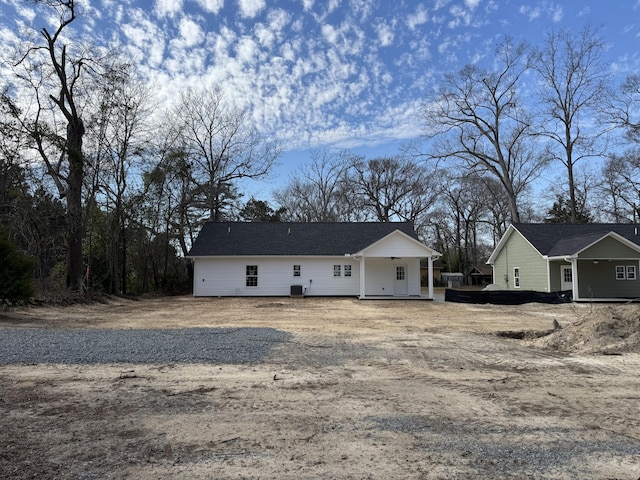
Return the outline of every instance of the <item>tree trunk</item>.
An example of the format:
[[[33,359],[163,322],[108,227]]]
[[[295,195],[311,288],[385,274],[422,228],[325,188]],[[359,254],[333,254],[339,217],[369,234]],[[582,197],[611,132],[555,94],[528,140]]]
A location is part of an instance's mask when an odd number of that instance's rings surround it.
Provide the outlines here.
[[[84,290],[84,275],[83,252],[82,248],[83,236],[82,190],[84,175],[84,161],[82,151],[82,138],[84,134],[84,127],[81,119],[77,118],[67,124],[67,144],[69,163],[67,202],[68,252],[68,275],[69,289],[74,292],[80,292]]]

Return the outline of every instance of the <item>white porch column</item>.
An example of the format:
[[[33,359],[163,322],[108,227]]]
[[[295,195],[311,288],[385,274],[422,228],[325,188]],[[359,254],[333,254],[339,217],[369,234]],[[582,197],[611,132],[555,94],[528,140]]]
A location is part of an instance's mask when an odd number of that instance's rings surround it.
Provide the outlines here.
[[[430,257],[428,257],[428,295],[429,299],[433,300],[434,296],[434,292],[433,283],[434,282],[433,275],[433,259],[430,255]]]
[[[360,263],[360,299],[364,299],[365,295],[366,288],[365,269],[365,258],[363,254]]]
[[[573,300],[578,302],[579,298],[578,272],[577,258],[572,258],[570,259],[572,270],[572,280]]]

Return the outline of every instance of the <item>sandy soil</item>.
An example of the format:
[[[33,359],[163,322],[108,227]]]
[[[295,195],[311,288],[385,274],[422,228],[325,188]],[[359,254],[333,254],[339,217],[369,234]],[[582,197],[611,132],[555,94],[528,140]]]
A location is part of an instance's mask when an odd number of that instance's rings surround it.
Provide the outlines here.
[[[0,337],[4,328],[104,328],[115,329],[244,326],[272,327],[292,333],[292,341],[274,345],[266,362],[253,365],[170,364],[46,365],[0,365],[0,478],[125,478],[146,479],[169,478],[351,478],[355,479],[446,478],[603,478],[638,479],[640,475],[640,354],[632,347],[619,352],[607,347],[606,355],[570,350],[567,332],[595,314],[610,318],[605,306],[561,305],[486,306],[417,301],[360,301],[353,299],[274,298],[262,299],[176,297],[141,300],[112,299],[103,304],[26,308],[0,313]],[[563,342],[543,344],[534,337],[553,328],[554,319],[562,326]],[[629,306],[625,312],[638,312],[638,306]]]

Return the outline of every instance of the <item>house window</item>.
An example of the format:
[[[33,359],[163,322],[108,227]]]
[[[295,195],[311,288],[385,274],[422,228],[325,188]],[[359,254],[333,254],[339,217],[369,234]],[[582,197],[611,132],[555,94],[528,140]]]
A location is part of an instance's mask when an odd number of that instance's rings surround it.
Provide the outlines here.
[[[619,266],[619,265],[615,267],[616,271],[616,280],[625,280],[625,266]]]
[[[334,265],[333,268],[333,276],[336,277],[340,277],[341,275],[341,265]]]
[[[516,288],[520,288],[520,271],[519,267],[514,267],[513,272],[514,287]]]
[[[572,269],[570,268],[564,268],[563,271],[563,282],[568,284],[573,282],[572,277]]]
[[[399,281],[405,280],[405,267],[403,266],[396,266],[396,280],[401,280]]]
[[[352,266],[350,265],[344,265],[344,276],[347,277],[351,277],[352,275]]]
[[[258,265],[246,265],[246,287],[258,287]]]
[[[301,275],[301,266],[299,265],[293,265],[293,276],[296,277],[300,277]]]
[[[636,266],[632,265],[628,266],[627,265],[626,270],[627,280],[636,280]]]

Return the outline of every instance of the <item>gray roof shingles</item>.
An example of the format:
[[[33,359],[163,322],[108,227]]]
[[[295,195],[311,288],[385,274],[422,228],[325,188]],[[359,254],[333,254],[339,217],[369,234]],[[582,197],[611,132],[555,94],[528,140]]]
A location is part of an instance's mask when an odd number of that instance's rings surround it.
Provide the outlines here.
[[[640,227],[636,224],[557,224],[549,223],[541,224],[517,223],[513,225],[542,255],[555,256],[570,255],[578,252],[611,232],[616,233],[636,244],[640,245]]]
[[[339,256],[360,251],[396,230],[399,230],[417,240],[412,224],[408,222],[386,222],[382,223],[364,222],[206,222],[201,230],[188,255],[189,257],[210,256]]]

